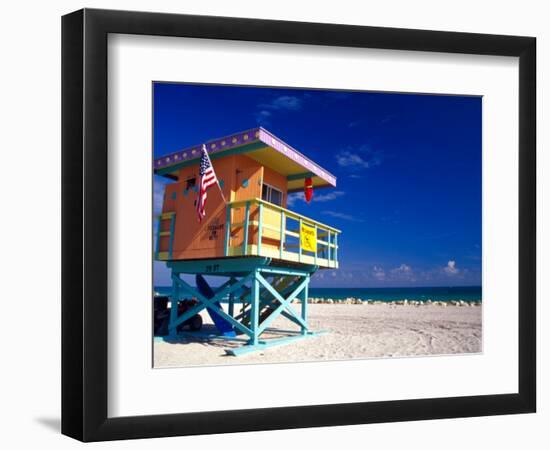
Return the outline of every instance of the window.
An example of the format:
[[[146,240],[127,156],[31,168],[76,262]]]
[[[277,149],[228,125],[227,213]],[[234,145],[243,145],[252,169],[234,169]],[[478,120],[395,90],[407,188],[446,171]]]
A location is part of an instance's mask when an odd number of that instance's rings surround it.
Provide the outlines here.
[[[283,193],[279,190],[272,186],[263,183],[262,192],[262,200],[264,200],[279,206],[282,206],[283,197]]]
[[[189,177],[186,181],[186,190],[192,189],[195,186],[196,182],[196,178],[194,177],[190,178]]]

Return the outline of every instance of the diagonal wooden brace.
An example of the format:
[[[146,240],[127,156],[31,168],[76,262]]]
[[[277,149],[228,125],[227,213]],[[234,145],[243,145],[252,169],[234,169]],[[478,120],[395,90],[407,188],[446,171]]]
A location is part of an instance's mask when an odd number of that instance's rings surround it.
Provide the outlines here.
[[[207,307],[201,302],[190,309],[177,318],[175,321],[169,324],[169,330],[173,330],[180,325]],[[191,286],[187,285],[187,287],[181,284],[181,279],[176,275],[172,275],[173,279],[180,284],[187,293],[191,296],[196,296],[197,292]],[[217,289],[216,293],[218,293],[227,287],[235,283],[236,281],[233,277]]]
[[[252,336],[253,332],[240,322],[225,312],[222,308],[218,307],[215,303],[222,299],[224,296],[233,292],[239,288],[245,283],[249,281],[255,274],[251,274],[239,281],[218,291],[213,298],[208,299],[191,287],[188,283],[176,276],[173,278],[178,284],[189,292],[201,302],[202,310],[206,307],[214,311],[241,331],[249,336]],[[176,322],[176,327],[180,322],[182,315]]]
[[[280,304],[270,315],[269,317],[264,320],[258,330],[258,334],[261,334],[283,310],[287,310],[299,323],[304,329],[308,330],[308,325],[295,311],[290,304],[293,299],[303,290],[309,281],[307,277],[302,280],[297,287],[286,299],[269,284],[261,274],[258,274],[257,277],[260,282],[274,297]]]

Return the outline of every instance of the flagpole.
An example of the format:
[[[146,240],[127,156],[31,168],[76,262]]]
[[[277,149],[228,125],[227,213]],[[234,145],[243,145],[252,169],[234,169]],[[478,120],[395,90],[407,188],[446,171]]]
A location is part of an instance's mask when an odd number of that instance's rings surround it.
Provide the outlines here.
[[[227,202],[224,195],[221,187],[219,183],[219,180],[216,173],[216,184],[218,185],[219,189],[221,195],[225,205],[227,205]],[[215,174],[215,170],[214,168],[211,160],[207,150],[205,144],[203,144],[203,150],[207,157],[209,161],[211,167]]]

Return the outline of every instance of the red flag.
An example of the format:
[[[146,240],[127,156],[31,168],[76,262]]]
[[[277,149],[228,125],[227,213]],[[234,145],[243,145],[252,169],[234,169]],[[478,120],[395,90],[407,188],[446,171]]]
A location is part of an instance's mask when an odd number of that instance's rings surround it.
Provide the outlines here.
[[[313,196],[313,190],[312,177],[307,177],[309,178],[305,178],[304,191],[305,199],[308,204],[311,200]]]

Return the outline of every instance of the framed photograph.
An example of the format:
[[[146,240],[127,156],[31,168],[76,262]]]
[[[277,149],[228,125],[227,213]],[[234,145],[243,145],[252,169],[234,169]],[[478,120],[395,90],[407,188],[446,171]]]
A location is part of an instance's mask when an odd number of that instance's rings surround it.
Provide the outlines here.
[[[84,9],[62,17],[62,242],[62,433],[83,441],[92,441],[536,412],[535,144],[536,38],[324,24]]]

